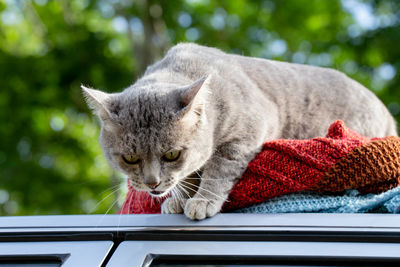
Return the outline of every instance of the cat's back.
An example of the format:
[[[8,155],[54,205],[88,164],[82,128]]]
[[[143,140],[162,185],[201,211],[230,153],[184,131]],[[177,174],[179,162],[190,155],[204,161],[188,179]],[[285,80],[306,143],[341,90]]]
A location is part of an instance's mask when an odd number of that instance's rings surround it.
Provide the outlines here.
[[[213,95],[216,101],[224,103],[232,109],[236,105],[236,113],[243,112],[247,113],[252,110],[256,113],[267,114],[272,104],[278,109],[280,125],[283,131],[280,137],[291,138],[306,138],[324,134],[330,123],[337,119],[342,119],[352,128],[367,136],[396,135],[394,120],[382,102],[371,92],[363,86],[340,72],[332,69],[249,57],[225,53],[218,49],[190,43],[181,43],[171,48],[162,60],[158,61],[147,69],[145,75],[167,80],[177,83],[188,84],[206,75],[212,75]],[[318,129],[312,129],[319,125]],[[380,124],[388,125],[382,127]]]
[[[150,75],[154,73],[171,72],[183,78],[188,78],[193,81],[207,74],[214,74],[222,79],[231,80],[248,85],[249,80],[245,78],[250,78],[255,85],[263,89],[262,84],[272,85],[283,89],[291,87],[292,83],[297,84],[311,85],[312,86],[298,86],[297,90],[302,93],[302,88],[314,88],[311,84],[316,84],[320,85],[328,83],[337,84],[341,82],[348,82],[352,80],[342,73],[332,69],[306,65],[271,60],[226,53],[216,48],[198,45],[193,43],[180,43],[169,49],[164,58],[147,68],[145,75]]]
[[[199,45],[192,43],[180,43],[169,49],[163,59],[150,66],[146,69],[145,76],[158,72],[172,72],[178,75],[182,75],[194,80],[200,78],[202,75],[211,73],[217,71],[222,68],[228,63],[236,65],[238,63],[233,62],[233,58],[228,54],[218,49]]]

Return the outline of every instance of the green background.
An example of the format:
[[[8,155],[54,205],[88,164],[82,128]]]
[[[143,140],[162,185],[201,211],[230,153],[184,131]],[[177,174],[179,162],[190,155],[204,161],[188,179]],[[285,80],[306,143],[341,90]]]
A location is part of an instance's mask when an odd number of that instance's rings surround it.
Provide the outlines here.
[[[101,0],[95,1],[85,0],[0,0],[0,215],[114,213],[123,199],[125,186],[122,176],[111,169],[102,154],[98,141],[99,125],[86,106],[81,95],[80,83],[110,92],[119,91],[133,83],[149,64],[163,55],[167,49],[178,42],[189,41],[220,48],[225,51],[245,55],[335,68],[344,72],[375,92],[384,102],[396,118],[400,120],[400,1],[320,0],[213,1],[209,0],[163,1],[145,0],[129,1]]]

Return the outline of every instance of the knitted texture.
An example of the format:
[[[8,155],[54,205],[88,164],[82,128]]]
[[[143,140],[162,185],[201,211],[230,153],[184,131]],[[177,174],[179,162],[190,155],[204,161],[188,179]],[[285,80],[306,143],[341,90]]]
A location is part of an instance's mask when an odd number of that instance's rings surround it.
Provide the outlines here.
[[[325,172],[337,162],[355,148],[371,141],[370,139],[362,136],[347,128],[342,121],[337,121],[331,125],[328,131],[327,137],[304,140],[276,140],[265,143],[262,150],[249,165],[242,178],[234,187],[227,202],[223,205],[223,211],[228,211],[262,202],[269,198],[281,195],[305,190],[311,188],[316,182],[321,180]]]
[[[400,174],[400,138],[396,137],[388,137],[381,140],[377,140],[356,148],[330,168],[325,174],[323,178],[316,183],[311,189],[314,191],[325,192],[340,192],[349,189],[356,189],[362,193],[376,193],[385,191],[398,185]]]
[[[336,121],[331,125],[325,138],[320,137],[306,140],[275,140],[265,143],[261,152],[249,164],[241,179],[236,183],[223,207],[223,212],[251,206],[277,196],[307,190],[313,190],[319,192],[339,192],[349,189],[357,189],[363,192],[381,192],[389,189],[399,184],[400,138],[394,137],[383,139],[372,139],[364,137],[347,128],[342,121]],[[160,213],[160,205],[162,200],[152,199],[147,193],[136,191],[129,185],[129,192],[120,213],[128,214],[149,213]]]
[[[400,213],[400,186],[379,194],[370,194],[362,195],[356,190],[347,190],[344,194],[339,196],[329,195],[324,195],[313,192],[307,192],[297,193],[276,197],[266,201],[266,202],[249,207],[244,208],[234,211],[240,213],[301,213],[308,212],[331,213],[362,213],[375,212],[379,211],[381,213]]]

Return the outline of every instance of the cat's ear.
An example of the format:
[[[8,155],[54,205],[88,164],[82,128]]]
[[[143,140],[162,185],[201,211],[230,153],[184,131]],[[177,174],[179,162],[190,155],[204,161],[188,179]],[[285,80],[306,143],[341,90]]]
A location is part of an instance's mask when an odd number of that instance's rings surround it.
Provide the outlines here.
[[[207,84],[209,80],[209,76],[204,76],[190,85],[181,89],[179,95],[179,100],[181,109],[179,113],[181,118],[181,122],[185,125],[189,127],[193,126],[200,120],[205,118],[204,107],[206,100],[205,98],[209,91],[208,92]]]
[[[196,81],[190,85],[182,89],[180,93],[180,103],[182,107],[186,109],[192,105],[195,101],[195,98],[202,98],[202,97],[199,91],[203,86],[208,77],[209,76],[204,76]]]
[[[88,105],[92,110],[94,114],[98,116],[103,122],[107,121],[111,119],[111,115],[110,112],[107,107],[108,103],[110,99],[110,94],[108,94],[98,90],[88,88],[82,85],[81,84],[82,91]]]

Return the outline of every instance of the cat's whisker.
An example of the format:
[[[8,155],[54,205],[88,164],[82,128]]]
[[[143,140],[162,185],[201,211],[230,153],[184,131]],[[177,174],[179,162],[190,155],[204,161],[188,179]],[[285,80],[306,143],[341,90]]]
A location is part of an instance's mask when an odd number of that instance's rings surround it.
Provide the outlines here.
[[[135,192],[132,191],[132,192],[129,202],[129,207],[132,207],[132,203],[135,203],[137,198],[138,198],[138,190],[137,192],[134,188],[133,190],[135,190]],[[141,204],[139,203],[140,208],[142,209]],[[136,206],[135,209],[137,209]],[[140,202],[140,198],[139,201]]]
[[[181,187],[180,188],[181,190],[179,190],[179,194],[181,195],[183,200],[185,200],[185,195],[183,193],[186,193],[181,191],[182,190],[184,189]],[[190,195],[186,195],[189,199],[190,197]]]
[[[130,206],[133,193],[132,195],[131,193],[129,200],[128,199],[127,197],[126,199],[122,205],[121,210],[124,210],[127,205],[128,207],[128,214],[129,212]]]
[[[143,207],[142,198],[139,198],[138,197],[137,193],[136,195],[135,193],[135,197],[133,201],[134,202],[138,202],[139,204],[140,210],[143,211],[144,210]],[[136,201],[137,197],[138,199],[138,201]]]
[[[184,188],[179,184],[176,185],[179,186],[179,187],[187,196],[189,200],[191,198],[189,193],[187,192],[185,188]]]
[[[194,177],[189,177],[186,179],[191,180],[193,179],[194,180],[214,180],[216,179],[208,178]]]
[[[186,198],[183,196],[183,192],[187,197],[187,199],[192,199],[192,198],[187,190],[183,187],[181,186],[183,185],[178,184],[179,188],[183,191],[181,192],[183,200]],[[184,207],[183,208],[184,210]]]
[[[189,187],[184,185],[185,184],[181,184],[181,186],[185,187],[193,191],[197,194],[201,196],[203,200],[204,200],[208,201],[208,203],[212,204],[216,209],[217,207],[213,202],[209,201],[210,200],[203,195],[197,191],[196,191],[193,189]]]
[[[224,197],[220,196],[213,192],[209,190],[203,188],[194,184],[188,183],[190,182],[182,181],[184,183],[188,185],[194,186],[194,187],[198,189],[197,191],[198,193],[199,189],[200,189],[213,195],[219,198],[224,201],[227,200]]]
[[[191,188],[186,186],[182,184],[179,186],[182,186],[182,188],[185,188],[190,190],[194,192],[194,193],[198,193],[196,191]],[[208,199],[204,196],[199,193],[199,195],[202,197],[200,198],[207,201]],[[193,199],[193,197],[189,197],[192,199]]]
[[[117,233],[117,235],[118,237],[119,229],[121,222],[122,213],[120,211],[118,218]],[[130,200],[132,198],[132,194],[131,193]],[[130,204],[128,207],[129,210],[130,206]],[[129,211],[128,209],[128,213],[129,215]]]
[[[132,202],[133,199],[134,201],[133,195],[134,197],[133,191],[131,195],[128,204],[129,202],[128,207],[128,215],[130,213],[130,209]],[[136,199],[136,196],[135,197]]]
[[[169,192],[171,193],[171,197],[173,198],[177,198],[177,196],[173,189]]]
[[[101,218],[97,224],[96,227],[98,227],[104,219],[105,217],[108,213],[118,201],[118,199],[116,199],[108,209],[106,212]]]
[[[116,188],[117,187],[121,187],[122,183],[118,183],[120,184],[117,184],[111,187],[106,189],[99,193],[99,195],[100,195],[109,190],[112,190]]]
[[[180,201],[183,203],[185,198],[181,191],[178,189],[177,188],[177,192],[179,196]],[[190,196],[189,197],[190,199]]]
[[[103,216],[107,215],[108,213],[114,206],[118,201],[118,199],[116,199],[108,209],[106,212]]]
[[[96,207],[94,207],[90,210],[88,214],[90,214],[94,212],[100,204],[110,197],[112,195],[119,190],[121,189],[119,188],[117,188],[115,189],[105,197],[94,206]],[[113,187],[115,188],[115,186]]]
[[[200,175],[198,171],[200,171],[198,168],[196,171],[195,169],[195,173],[199,176],[199,178],[195,178],[195,179],[204,180],[214,180],[216,179],[208,178],[204,178]],[[213,194],[218,197],[219,197],[223,200],[229,202],[231,202],[227,199],[217,195],[214,193],[210,191],[208,191],[208,192]],[[206,189],[202,188],[201,188],[202,190],[207,191]],[[197,186],[195,187],[200,188],[199,186],[195,185],[193,186]]]
[[[203,178],[198,171],[200,171],[199,169],[194,171],[199,177],[189,177],[189,179],[193,179],[204,180],[215,180],[217,179],[209,178]]]
[[[180,193],[179,190],[177,190],[176,186],[175,188],[171,190],[171,193],[174,198],[178,198],[180,200],[181,199],[179,193]]]
[[[178,199],[179,202],[183,201],[182,200],[180,194],[179,196],[179,191],[175,188],[171,190],[171,194],[173,198]]]
[[[194,192],[195,194],[196,192],[197,191],[193,189],[186,185],[182,184],[180,184],[181,188],[189,189],[190,190]],[[186,189],[185,191],[187,192]]]

